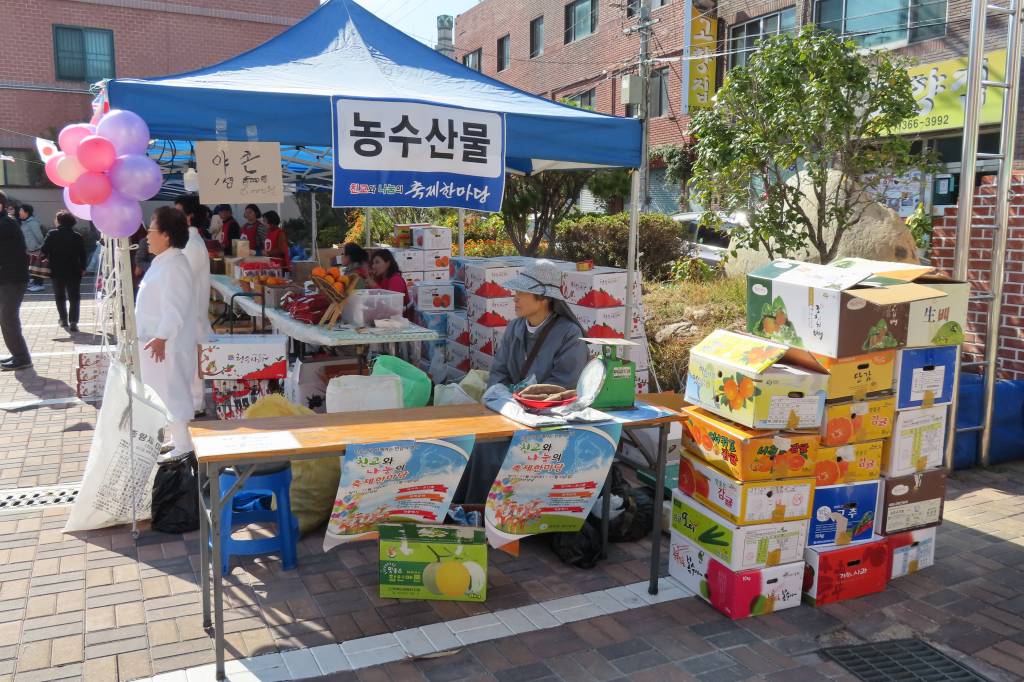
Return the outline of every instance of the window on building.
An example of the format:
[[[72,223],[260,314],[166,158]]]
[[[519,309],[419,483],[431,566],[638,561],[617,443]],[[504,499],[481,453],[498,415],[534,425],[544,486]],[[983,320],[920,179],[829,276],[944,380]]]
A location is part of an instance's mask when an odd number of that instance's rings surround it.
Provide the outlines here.
[[[641,0],[627,0],[626,5],[626,11],[627,17],[632,17],[638,15],[640,11]],[[652,10],[662,7],[668,4],[671,0],[651,0],[650,6]]]
[[[648,118],[654,118],[666,115],[670,112],[668,87],[669,77],[669,67],[652,71],[649,87]],[[639,115],[638,106],[627,104],[625,108],[625,116],[630,117],[635,117]]]
[[[817,0],[815,14],[817,25],[824,29],[847,35],[864,47],[874,47],[912,43],[946,35],[947,0]]]
[[[530,49],[529,54],[530,58],[534,58],[543,54],[544,36],[544,16],[536,18],[530,22]]]
[[[113,32],[109,30],[64,26],[54,26],[54,47],[56,80],[93,82],[115,77],[115,70]]]
[[[508,68],[511,60],[510,53],[510,35],[505,35],[497,40],[497,56],[496,67],[499,72]]]
[[[592,89],[567,97],[566,101],[578,107],[588,109],[594,109],[595,89]]]
[[[567,44],[590,35],[596,31],[598,20],[598,0],[575,0],[565,6],[564,27],[564,43]]]
[[[790,8],[780,12],[767,15],[733,26],[730,30],[729,37],[729,67],[744,66],[760,40],[776,35],[795,31],[795,8]]]
[[[0,149],[0,186],[13,187],[52,187],[44,175],[43,165],[38,161],[38,156],[34,150],[16,149]]]
[[[462,58],[463,64],[469,68],[477,71],[481,71],[481,62],[482,50],[478,48],[477,50],[467,53]]]

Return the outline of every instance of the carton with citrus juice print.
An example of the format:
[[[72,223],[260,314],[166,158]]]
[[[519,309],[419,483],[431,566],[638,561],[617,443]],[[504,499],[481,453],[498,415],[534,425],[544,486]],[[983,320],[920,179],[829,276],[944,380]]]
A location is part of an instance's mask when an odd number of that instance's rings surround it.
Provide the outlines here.
[[[732,570],[737,571],[781,565],[799,561],[806,545],[807,520],[776,522],[745,526],[737,526],[677,490],[673,490],[672,506],[672,529],[711,554]]]
[[[753,482],[742,482],[734,479],[691,454],[683,453],[679,463],[679,490],[738,525],[745,525],[806,519],[810,517],[814,486],[814,480],[810,478],[797,478],[775,481]]]
[[[733,571],[707,551],[696,545],[676,531],[672,531],[669,552],[669,574],[729,618],[737,619],[768,614],[800,605],[804,566],[802,562],[737,572]]]
[[[827,546],[806,548],[804,558],[806,564],[803,587],[805,600],[812,605],[818,606],[858,598],[884,590],[890,573],[891,555],[884,538],[872,541],[835,548]]]
[[[686,387],[686,400],[739,424],[760,429],[803,429],[818,428],[822,422],[828,380],[828,376],[810,353],[754,337],[723,330],[716,330],[691,349]]]
[[[827,266],[782,259],[755,270],[747,275],[747,330],[755,335],[831,357],[839,358],[906,346],[909,332],[910,306],[913,302],[945,298],[945,293],[917,283],[891,280],[870,281],[874,273],[849,262],[845,267]]]
[[[885,440],[879,440],[835,446],[820,446],[814,454],[814,475],[818,486],[874,480],[879,479],[884,449]]]
[[[698,455],[713,466],[739,481],[761,481],[782,478],[814,476],[814,464],[820,440],[818,433],[790,433],[746,428],[712,414],[698,407],[683,407],[684,423],[682,441],[687,450]]]
[[[895,398],[891,396],[864,401],[856,401],[826,405],[821,441],[824,446],[838,446],[887,438],[892,434],[895,417]]]

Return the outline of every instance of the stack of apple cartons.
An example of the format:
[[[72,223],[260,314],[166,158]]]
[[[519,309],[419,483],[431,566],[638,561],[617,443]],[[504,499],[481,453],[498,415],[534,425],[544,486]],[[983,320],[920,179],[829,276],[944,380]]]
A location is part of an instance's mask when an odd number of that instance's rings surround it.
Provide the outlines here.
[[[880,479],[881,472],[891,476],[905,472],[892,464],[913,461],[910,473],[928,468],[920,452],[922,422],[936,424],[938,418],[918,412],[911,421],[916,431],[904,437],[901,427],[899,367],[918,355],[904,348],[921,326],[914,320],[924,306],[943,306],[948,292],[930,286],[924,279],[931,268],[848,259],[826,266],[779,260],[748,274],[748,332],[805,349],[828,375],[827,402],[815,472],[817,484],[805,558],[808,569],[803,591],[810,604],[821,605],[883,591],[890,576],[893,552],[885,536],[890,504],[889,479]],[[937,442],[931,443],[941,464],[944,417]]]
[[[808,353],[743,334],[718,329],[691,349],[685,399],[693,405],[684,409],[684,453],[680,461],[679,487],[673,494],[669,572],[727,616],[734,618],[765,614],[797,606],[801,600],[804,571],[804,554],[815,484],[813,473],[825,403],[827,375]]]
[[[449,281],[449,260],[451,256],[452,240],[452,232],[450,228],[433,226],[428,224],[400,224],[395,226],[395,242],[397,246],[382,246],[392,252],[396,260],[409,288],[417,285]]]
[[[76,394],[81,399],[87,399],[102,398],[112,355],[112,351],[103,351],[99,346],[80,346],[75,348],[77,353],[76,382]]]
[[[466,294],[467,318],[469,337],[468,356],[470,368],[489,371],[507,325],[516,317],[514,292],[507,287],[508,282],[519,275],[523,269],[529,265],[532,260],[524,258],[509,257],[466,261],[462,269]],[[464,363],[464,348],[459,348],[449,356],[449,365],[457,366]]]

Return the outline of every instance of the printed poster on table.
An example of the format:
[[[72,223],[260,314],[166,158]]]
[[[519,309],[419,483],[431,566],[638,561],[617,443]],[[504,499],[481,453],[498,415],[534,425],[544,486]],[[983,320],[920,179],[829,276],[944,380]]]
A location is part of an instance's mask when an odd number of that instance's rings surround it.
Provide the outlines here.
[[[377,539],[377,524],[387,521],[410,521],[420,523],[442,523],[465,468],[476,437],[471,435],[442,440],[400,441],[362,445],[350,445],[341,459],[341,475],[337,494],[325,536],[324,549],[355,541]]]
[[[338,207],[436,207],[461,208],[484,212],[500,212],[505,179],[505,122],[502,114],[421,102],[334,97],[331,102],[334,121],[334,167],[333,206]]]
[[[579,531],[601,492],[612,463],[621,434],[622,424],[615,423],[545,431],[516,431],[501,469],[489,492],[485,510],[485,520],[488,539],[493,547],[499,547],[530,535],[542,533]]]

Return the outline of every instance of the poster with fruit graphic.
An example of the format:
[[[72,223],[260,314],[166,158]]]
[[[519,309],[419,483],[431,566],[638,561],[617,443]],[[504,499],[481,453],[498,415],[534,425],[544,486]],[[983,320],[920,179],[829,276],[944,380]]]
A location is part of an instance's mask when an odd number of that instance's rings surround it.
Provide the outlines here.
[[[211,335],[208,341],[201,344],[199,363],[200,372],[204,379],[230,379],[234,380],[249,379],[285,379],[287,372],[287,359],[288,337],[283,335],[224,335]]]
[[[884,439],[838,446],[820,446],[814,456],[814,474],[817,486],[825,486],[840,483],[874,480],[879,478],[885,442]]]
[[[669,552],[669,574],[726,616],[737,619],[768,614],[800,605],[804,570],[802,561],[783,565],[736,572],[731,570],[708,552],[688,540],[679,533],[672,530]]]
[[[827,446],[838,446],[887,438],[892,435],[895,415],[895,397],[886,397],[864,401],[859,401],[831,404],[826,407],[821,442]]]
[[[808,546],[833,544],[844,545],[870,539],[874,536],[876,528],[879,480],[817,487],[814,492],[813,510],[809,525]]]
[[[804,553],[805,569],[803,587],[804,595],[810,604],[818,606],[853,599],[883,591],[889,578],[891,557],[885,538],[839,548],[821,547],[808,547]]]
[[[731,569],[736,571],[780,565],[799,561],[806,545],[807,521],[776,522],[745,526],[737,526],[677,490],[673,491],[671,528],[719,559]]]
[[[379,597],[386,598],[482,602],[486,601],[487,575],[488,567],[486,537],[483,529],[463,526],[383,523],[379,525]]]
[[[935,558],[935,546],[936,528],[923,529],[899,533],[887,536],[886,540],[891,556],[891,568],[890,579],[901,577],[933,565]]]
[[[485,509],[487,536],[492,546],[499,547],[527,536],[542,533],[579,531],[604,485],[621,435],[622,425],[617,423],[588,426],[580,426],[548,431],[516,431],[500,470],[489,492]]]
[[[350,445],[341,459],[341,474],[337,494],[324,538],[324,550],[349,542],[377,538],[377,525],[384,521],[407,520],[428,523],[442,523],[475,442],[475,435],[442,440],[398,441],[365,445]]]

